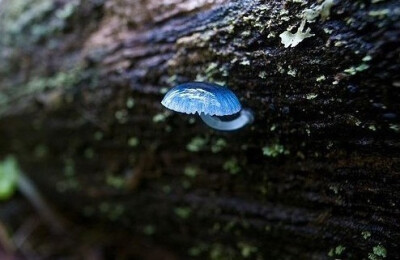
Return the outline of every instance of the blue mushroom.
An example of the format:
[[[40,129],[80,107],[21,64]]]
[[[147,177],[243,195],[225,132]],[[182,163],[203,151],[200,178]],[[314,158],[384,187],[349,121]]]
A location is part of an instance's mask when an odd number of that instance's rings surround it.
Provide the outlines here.
[[[175,87],[167,92],[161,103],[163,105],[169,109],[182,113],[193,114],[198,113],[202,119],[206,124],[214,129],[228,131],[239,129],[248,124],[252,123],[254,119],[252,112],[248,109],[242,109],[240,102],[234,93],[227,88],[221,86],[216,84],[201,82],[189,82]],[[238,117],[230,121],[223,121],[217,117],[237,114],[239,113]]]

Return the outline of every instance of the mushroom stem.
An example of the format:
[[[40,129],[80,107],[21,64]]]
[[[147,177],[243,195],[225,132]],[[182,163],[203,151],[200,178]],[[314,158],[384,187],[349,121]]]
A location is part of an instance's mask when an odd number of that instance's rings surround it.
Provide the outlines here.
[[[218,118],[219,117],[207,115],[203,113],[200,114],[201,119],[209,126],[212,128],[219,130],[226,131],[231,131],[239,129],[243,127],[247,124],[251,124],[254,120],[254,116],[252,112],[248,109],[241,109],[239,117],[236,118],[230,121],[223,121]]]

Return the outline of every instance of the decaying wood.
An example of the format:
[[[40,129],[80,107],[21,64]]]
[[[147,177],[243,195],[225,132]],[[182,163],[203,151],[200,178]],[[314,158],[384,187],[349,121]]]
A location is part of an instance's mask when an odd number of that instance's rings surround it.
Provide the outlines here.
[[[15,154],[24,170],[59,210],[75,220],[105,221],[128,243],[136,241],[152,241],[152,245],[162,245],[164,254],[179,259],[195,258],[202,259],[384,259],[400,259],[400,191],[399,96],[400,76],[400,7],[396,0],[368,1],[336,0],[326,21],[320,17],[305,25],[313,35],[293,47],[285,48],[279,36],[285,31],[296,32],[307,9],[315,10],[321,3],[301,1],[148,0],[71,1],[30,0],[25,8],[17,8],[23,1],[3,0],[1,4],[0,29],[5,36],[0,41],[0,155]],[[243,105],[255,111],[256,121],[252,126],[233,133],[216,132],[206,127],[197,117],[168,112],[159,104],[165,89],[179,83],[194,80],[216,82],[227,85],[240,97]]]

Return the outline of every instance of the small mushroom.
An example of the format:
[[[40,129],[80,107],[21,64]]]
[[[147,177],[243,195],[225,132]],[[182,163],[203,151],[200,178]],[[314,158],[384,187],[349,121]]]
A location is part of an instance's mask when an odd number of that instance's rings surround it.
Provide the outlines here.
[[[227,88],[216,84],[201,82],[189,82],[175,87],[168,91],[161,102],[161,104],[168,108],[168,109],[187,114],[193,114],[198,113],[203,121],[210,127],[218,130],[229,131],[240,129],[247,124],[251,124],[254,120],[253,113],[248,109],[242,109],[240,102],[234,93]],[[239,114],[235,119],[228,121],[221,120],[218,116],[229,116],[235,114]]]

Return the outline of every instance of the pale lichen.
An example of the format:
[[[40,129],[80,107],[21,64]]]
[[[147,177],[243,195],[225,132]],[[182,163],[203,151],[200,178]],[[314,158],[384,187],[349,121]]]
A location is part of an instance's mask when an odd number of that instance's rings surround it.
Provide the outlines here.
[[[306,20],[310,22],[312,22],[320,16],[323,21],[328,19],[330,15],[330,11],[333,5],[334,5],[334,1],[332,0],[325,0],[324,2],[319,5],[318,5],[313,8],[308,9],[304,10],[303,15]]]
[[[296,33],[291,33],[290,31],[286,31],[280,34],[281,42],[283,45],[284,43],[285,48],[291,47],[295,47],[296,46],[305,39],[314,36],[314,34],[310,33],[311,29],[309,28],[308,28],[303,32],[306,22],[306,20],[303,20],[300,25]]]
[[[370,65],[363,63],[358,66],[357,67],[353,66],[349,68],[344,70],[344,72],[351,75],[355,75],[358,72],[360,72],[368,69]]]

